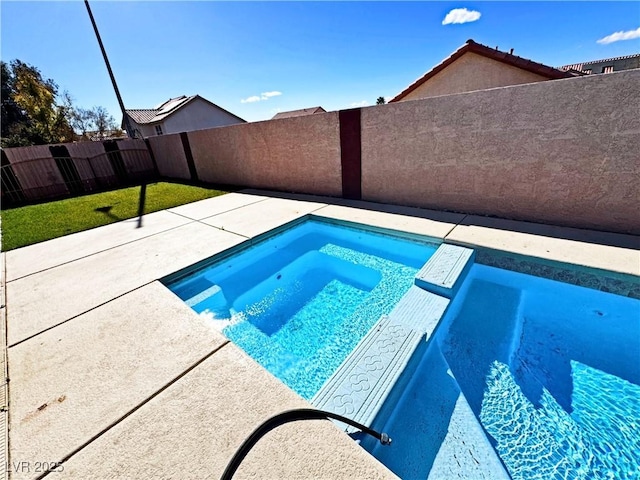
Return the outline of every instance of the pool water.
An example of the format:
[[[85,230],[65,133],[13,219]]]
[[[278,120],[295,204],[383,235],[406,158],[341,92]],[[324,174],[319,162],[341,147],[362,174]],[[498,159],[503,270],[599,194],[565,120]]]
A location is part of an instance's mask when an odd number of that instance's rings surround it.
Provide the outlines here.
[[[447,464],[450,474],[464,472],[467,457],[469,471],[494,472],[485,477],[466,474],[466,478],[499,478],[506,471],[512,479],[640,479],[640,301],[630,298],[482,265],[474,264],[433,339],[418,355],[399,381],[373,426],[388,433],[394,441],[390,448],[363,441],[362,445],[402,478],[425,478],[442,472],[442,463]],[[483,443],[499,455],[481,457]]]
[[[388,313],[410,287],[417,271],[436,250],[433,244],[312,220],[308,220],[240,252],[169,284],[169,288],[197,312],[219,327],[225,335],[279,379],[303,397],[310,400],[382,314]]]

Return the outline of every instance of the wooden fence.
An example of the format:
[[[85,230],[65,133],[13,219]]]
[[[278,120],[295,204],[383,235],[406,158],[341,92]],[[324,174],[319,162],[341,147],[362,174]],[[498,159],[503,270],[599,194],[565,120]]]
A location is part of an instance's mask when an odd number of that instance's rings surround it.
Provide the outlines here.
[[[139,141],[121,148],[114,142],[89,149],[100,152],[87,156],[70,155],[69,151],[78,151],[69,145],[48,146],[48,152],[41,146],[2,150],[1,181],[1,194],[3,206],[24,204],[48,199],[73,196],[157,179],[157,169],[150,153],[143,141]],[[42,155],[50,152],[49,156]]]

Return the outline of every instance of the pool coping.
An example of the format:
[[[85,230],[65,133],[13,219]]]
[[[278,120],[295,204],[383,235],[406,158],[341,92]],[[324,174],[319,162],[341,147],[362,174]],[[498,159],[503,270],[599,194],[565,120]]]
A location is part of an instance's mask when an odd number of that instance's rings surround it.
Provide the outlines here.
[[[310,401],[315,407],[349,417],[366,426],[370,427],[384,402],[421,342],[430,340],[433,332],[443,317],[450,301],[413,284],[391,311],[378,319],[356,346]],[[345,431],[352,433],[357,430],[350,427]]]
[[[461,214],[305,195],[293,195],[255,190],[247,190],[234,194],[232,203],[227,195],[189,204],[189,209],[168,209],[167,213],[187,218],[188,222],[168,222],[164,230],[161,224],[150,238],[128,229],[113,245],[108,240],[99,254],[72,235],[40,244],[3,253],[2,294],[7,296],[2,311],[9,331],[30,309],[11,310],[17,287],[26,292],[38,288],[29,299],[37,303],[57,301],[55,291],[43,290],[37,280],[45,278],[57,279],[58,270],[73,277],[64,286],[69,289],[68,301],[81,297],[89,286],[71,280],[84,276],[88,258],[109,267],[109,254],[120,255],[136,247],[143,250],[153,236],[156,242],[193,224],[204,233],[227,232],[226,237],[241,245],[311,215],[331,221],[344,221],[425,236],[441,241],[516,256],[525,255],[550,264],[565,262],[582,269],[597,269],[636,283],[640,272],[640,246],[640,238],[632,235],[610,234],[477,217]],[[281,410],[308,405],[279,383],[271,381],[262,368],[233,346],[227,343],[209,349],[205,360],[189,367],[176,377],[161,377],[149,379],[156,393],[136,401],[136,408],[114,411],[106,430],[97,429],[82,442],[65,444],[63,458],[22,458],[20,452],[11,452],[12,438],[18,438],[24,418],[14,418],[16,392],[34,398],[34,408],[50,400],[42,396],[57,391],[55,385],[69,384],[69,364],[59,363],[55,354],[61,347],[48,347],[58,371],[44,384],[28,373],[31,366],[12,360],[12,347],[2,349],[8,360],[9,375],[23,380],[11,384],[9,391],[9,462],[64,461],[63,465],[71,478],[126,476],[134,470],[139,478],[151,478],[168,471],[194,477],[218,476],[238,444],[260,421]],[[349,478],[356,476],[374,478],[394,478],[393,474],[354,444],[347,436],[328,422],[310,422],[304,431],[286,430],[290,436],[276,433],[265,438],[238,472],[243,475]],[[96,319],[89,332],[102,347],[109,348],[111,338],[99,336],[99,330],[106,322],[101,313],[117,305],[126,322],[155,321],[150,317],[128,318],[126,305],[132,292],[141,289],[149,293],[147,301],[168,301],[171,294],[152,291],[147,286],[168,275],[157,275],[150,281],[145,278],[132,290],[104,300],[85,311],[64,319],[65,331],[72,332],[89,313]],[[205,402],[193,405],[173,414],[180,422],[177,428],[166,430],[173,420],[164,413],[181,386],[216,381],[203,370],[205,364],[217,369],[229,382],[215,385],[227,396],[220,397],[215,409]],[[243,393],[252,393],[251,410],[233,418],[219,417],[215,432],[197,430],[199,411],[212,413],[233,411],[245,401]],[[52,338],[63,329],[57,323],[24,340],[23,348],[38,348],[41,339]],[[95,419],[83,416],[82,399],[68,398],[68,413],[91,425]],[[37,250],[51,256],[45,268],[29,272],[29,256]],[[47,442],[60,436],[64,442],[64,431],[51,430],[42,419],[37,442]],[[215,244],[202,246],[194,255],[202,263],[222,251]],[[199,454],[199,443],[217,444],[221,437],[226,439],[218,450]],[[193,313],[185,305],[171,321],[187,318],[194,322]],[[10,478],[38,478],[35,472],[8,471]],[[91,357],[95,345],[76,345],[81,354]],[[78,394],[92,395],[91,380],[78,387]],[[137,275],[134,264],[120,266],[122,275]],[[56,251],[74,250],[76,257],[56,259]],[[12,265],[19,265],[27,275],[11,278]],[[163,255],[167,256],[180,254],[180,245],[171,245]],[[110,384],[114,392],[124,385],[116,375]],[[149,272],[158,271],[167,257],[150,266]],[[246,373],[241,377],[232,377],[235,366]],[[100,288],[100,272],[96,272],[93,288]],[[235,214],[246,217],[232,229]],[[145,438],[168,439],[168,444],[159,441],[149,444]],[[100,236],[107,226],[96,230],[91,234]],[[134,367],[125,367],[122,375],[135,371]],[[59,415],[52,409],[46,408],[45,415]],[[136,352],[136,338],[127,348]],[[193,440],[194,431],[198,432],[197,442]],[[285,457],[273,451],[286,452]],[[142,360],[154,362],[149,356]]]

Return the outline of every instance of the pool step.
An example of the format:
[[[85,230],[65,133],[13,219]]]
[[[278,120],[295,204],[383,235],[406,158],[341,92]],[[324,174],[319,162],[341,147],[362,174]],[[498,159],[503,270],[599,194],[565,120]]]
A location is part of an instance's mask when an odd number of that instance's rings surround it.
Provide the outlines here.
[[[422,338],[429,338],[449,304],[449,300],[426,291],[413,285],[388,316],[382,316],[310,402],[316,407],[342,415],[368,426],[372,423],[381,406],[401,374]],[[353,431],[352,427],[344,427],[348,432]]]
[[[447,244],[441,244],[433,255],[417,273],[415,279],[415,284],[423,289],[448,298],[452,298],[459,288],[469,270],[474,262],[475,252],[473,249]]]
[[[185,300],[185,302],[189,307],[193,307],[206,299],[210,297],[216,296],[220,296],[224,297],[222,290],[219,285],[213,285],[198,293],[192,297]]]

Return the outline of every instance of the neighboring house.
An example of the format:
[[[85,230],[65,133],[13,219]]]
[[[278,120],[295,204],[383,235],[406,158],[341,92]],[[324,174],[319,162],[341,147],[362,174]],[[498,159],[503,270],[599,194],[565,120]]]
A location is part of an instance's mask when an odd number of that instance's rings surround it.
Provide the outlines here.
[[[112,130],[107,130],[103,132],[95,131],[89,131],[79,138],[80,141],[87,141],[85,140],[95,141],[114,140],[127,138],[126,133],[121,129],[116,129]]]
[[[198,95],[184,96],[173,98],[152,109],[131,109],[126,110],[130,122],[130,126],[136,136],[140,135],[144,137],[224,126],[246,122],[245,120],[233,114]],[[125,128],[124,119],[121,128]]]
[[[388,102],[388,103],[478,90],[564,78],[570,78],[579,73],[564,71],[513,55],[513,50],[509,53],[500,51],[477,43],[472,40],[468,41],[449,57],[429,71]]]
[[[640,54],[635,54],[626,56],[612,58],[586,62],[558,67],[561,69],[567,71],[573,70],[581,72],[585,74],[590,74],[611,73],[615,71],[634,69],[640,68]]]
[[[315,107],[277,113],[272,119],[277,119],[293,117],[302,116],[311,114],[322,113],[326,113],[326,110],[319,106]]]

